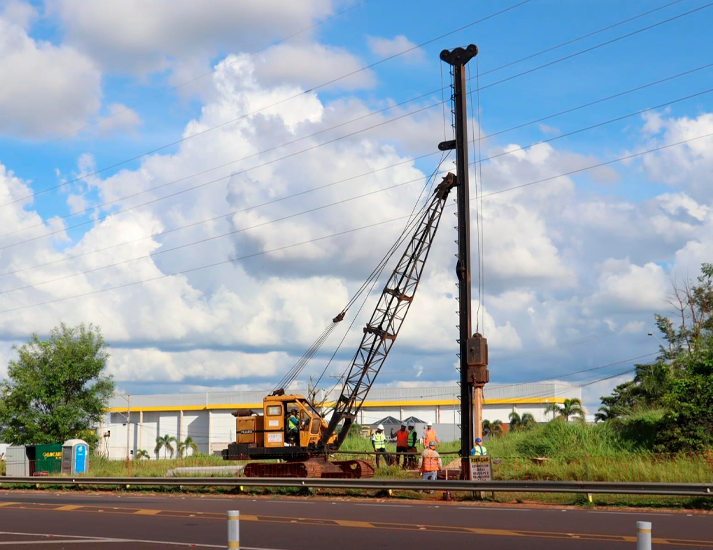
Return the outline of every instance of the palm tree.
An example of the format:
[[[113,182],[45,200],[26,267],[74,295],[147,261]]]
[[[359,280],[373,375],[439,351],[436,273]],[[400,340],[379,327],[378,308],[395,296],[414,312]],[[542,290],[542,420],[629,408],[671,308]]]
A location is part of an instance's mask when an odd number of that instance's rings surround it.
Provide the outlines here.
[[[562,407],[555,403],[549,404],[545,410],[545,414],[548,412],[553,412],[553,418],[558,417],[562,418],[566,421],[570,421],[571,416],[579,420],[584,420],[584,410],[580,399],[576,398],[571,399],[565,399]]]
[[[531,413],[523,413],[522,417],[521,415],[521,420],[522,428],[527,429],[529,429],[536,425],[537,423],[534,417]]]
[[[192,438],[192,437],[188,436],[183,442],[179,441],[177,443],[177,449],[179,458],[183,458],[184,452],[189,449],[193,451],[193,453],[197,453],[199,450],[198,446]]]
[[[522,420],[520,416],[517,412],[513,411],[508,415],[509,421],[509,430],[514,431],[518,429],[518,428],[522,426]]]
[[[166,453],[169,452],[172,459],[174,452],[174,448],[171,444],[177,441],[175,437],[174,437],[167,434],[162,437],[158,436],[156,439],[156,446],[154,450],[158,457],[158,454],[163,447],[164,451],[164,458],[166,458]]]
[[[502,421],[498,420],[491,421],[487,420],[484,420],[482,429],[484,437],[496,437],[502,434]]]
[[[610,407],[605,405],[600,407],[599,407],[598,411],[595,415],[595,422],[603,421],[602,422],[618,417],[613,407]]]
[[[145,458],[146,459],[150,459],[150,455],[149,454],[146,450],[142,449],[139,449],[137,452],[136,457],[137,459],[141,459]]]
[[[534,416],[530,413],[523,413],[521,417],[518,413],[513,411],[509,416],[510,423],[509,423],[511,432],[522,429],[529,429],[538,423],[536,422]]]

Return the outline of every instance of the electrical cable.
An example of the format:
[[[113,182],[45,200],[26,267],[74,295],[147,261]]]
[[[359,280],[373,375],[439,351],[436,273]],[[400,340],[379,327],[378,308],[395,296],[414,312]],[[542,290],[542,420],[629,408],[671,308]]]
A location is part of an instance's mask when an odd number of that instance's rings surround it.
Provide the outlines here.
[[[1,205],[0,208],[13,204],[68,185],[75,182],[125,164],[181,143],[225,126],[302,96],[364,71],[413,51],[502,14],[510,11],[528,3],[533,0],[522,0],[518,3],[510,6],[499,11],[416,45],[350,72],[341,76],[337,77],[293,95],[280,100],[220,124],[190,135],[106,167],[96,170],[91,173],[82,176],[42,190]]]
[[[555,60],[516,74],[491,83],[478,89],[485,90],[503,83],[537,71],[542,69],[600,48],[668,23],[698,12],[713,6],[713,2],[710,3],[658,22],[648,26],[601,43]]]
[[[63,229],[41,235],[29,240],[34,240],[55,234],[73,228],[88,224],[149,204],[161,201],[205,186],[223,180],[258,169],[337,142],[373,129],[383,126],[428,110],[439,105],[438,102],[386,120],[381,122],[311,146],[239,171],[233,171],[228,175],[147,202],[67,227]],[[55,218],[61,220],[92,211],[177,183],[242,161],[280,147],[282,145],[239,159],[168,182],[116,199],[93,206],[84,210]],[[9,233],[1,234],[0,238],[45,225],[40,223],[17,229]],[[300,141],[312,136],[306,136],[293,141]],[[15,246],[27,240],[9,246]],[[358,118],[365,118],[371,114]]]
[[[222,265],[231,264],[241,260],[252,258],[332,238],[383,225],[408,218],[408,215],[399,217],[354,228],[292,244],[239,257],[233,258],[165,274],[147,279],[126,283],[112,287],[104,288],[88,292],[8,309],[0,310],[0,314],[61,302],[81,297],[93,295],[155,281],[178,275],[182,275]],[[713,136],[713,133],[703,135],[631,154],[621,157],[558,175],[496,191],[483,195],[488,197],[523,188],[562,177],[609,165],[695,141]]]
[[[160,97],[169,92],[177,90],[213,74],[217,71],[214,67],[213,69],[189,80],[183,82],[179,84],[168,87],[153,95],[146,97],[128,105],[123,109],[102,117],[98,117],[98,119],[79,128],[54,138],[35,145],[28,150],[20,154],[13,158],[21,157],[30,151],[64,139],[91,127],[99,125],[105,121],[114,118],[139,106]],[[368,3],[371,0],[363,0],[362,2],[352,5],[341,11],[331,15],[283,38],[272,42],[256,50],[246,52],[250,55],[254,55],[267,49],[278,45],[287,41],[316,27],[324,24],[351,11]]]
[[[104,269],[114,267],[138,260],[146,259],[180,249],[210,241],[274,223],[348,202],[406,185],[420,180],[421,178],[415,179],[353,197],[285,216],[244,228],[239,229],[173,247],[160,250],[156,252],[84,271],[62,276],[52,279],[1,291],[0,295],[26,289],[61,280],[98,271]],[[487,160],[501,156],[505,154],[510,154],[538,144],[563,138],[579,132],[633,116],[680,101],[701,95],[701,94],[713,92],[713,87],[711,89],[681,98],[624,116],[555,137],[547,140],[495,155],[486,159],[479,160],[476,169],[481,168],[483,160]],[[479,194],[476,184],[476,212],[479,206],[482,210],[482,190]],[[427,178],[427,182],[436,175],[443,162],[443,158],[432,175]],[[481,264],[480,255],[482,248],[480,245],[478,249],[479,267],[479,274]],[[482,289],[479,285],[479,303],[482,299]],[[480,223],[476,224],[480,233]],[[358,299],[358,293],[353,299]],[[476,214],[476,221],[480,217]],[[479,275],[479,284],[482,279]],[[4,247],[9,248],[15,244]],[[480,327],[478,322],[475,327]]]
[[[406,159],[397,163],[372,170],[358,175],[320,186],[274,199],[238,210],[233,211],[211,218],[151,234],[147,236],[119,243],[102,248],[61,258],[56,260],[1,273],[0,276],[9,275],[63,262],[144,240],[168,234],[179,230],[214,221],[237,214],[323,189],[370,175],[432,156],[439,153],[439,150],[426,154]],[[488,137],[493,137],[530,125],[619,97],[666,82],[706,69],[713,67],[713,63],[704,65],[655,81],[630,89],[550,115],[489,134]],[[116,212],[111,215],[122,213]]]

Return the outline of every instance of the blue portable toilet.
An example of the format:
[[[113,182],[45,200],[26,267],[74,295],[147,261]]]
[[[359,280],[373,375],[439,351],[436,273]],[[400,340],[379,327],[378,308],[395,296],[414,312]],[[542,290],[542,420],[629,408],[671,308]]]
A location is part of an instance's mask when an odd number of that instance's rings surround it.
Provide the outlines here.
[[[88,463],[89,447],[86,441],[79,439],[72,439],[65,442],[62,447],[62,464],[61,469],[63,473],[70,475],[88,473]]]

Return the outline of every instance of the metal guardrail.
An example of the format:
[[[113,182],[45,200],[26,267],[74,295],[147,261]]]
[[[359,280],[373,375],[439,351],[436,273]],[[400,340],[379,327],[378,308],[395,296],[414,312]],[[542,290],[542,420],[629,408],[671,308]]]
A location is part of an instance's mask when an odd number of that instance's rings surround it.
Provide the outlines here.
[[[100,477],[0,477],[0,484],[86,485],[131,486],[215,486],[238,487],[279,487],[384,490],[425,490],[458,491],[569,493],[631,494],[681,496],[704,496],[713,497],[713,484],[685,483],[592,482],[586,481],[487,481],[487,482],[452,480],[425,481],[419,480],[356,479],[286,478],[203,477],[167,478],[135,477],[114,478]]]

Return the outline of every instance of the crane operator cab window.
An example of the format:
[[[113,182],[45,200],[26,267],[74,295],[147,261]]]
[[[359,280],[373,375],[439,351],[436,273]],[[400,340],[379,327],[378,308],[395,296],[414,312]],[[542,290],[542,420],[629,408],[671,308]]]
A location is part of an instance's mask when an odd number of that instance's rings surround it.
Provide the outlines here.
[[[285,440],[292,445],[299,445],[299,432],[300,422],[297,407],[292,406],[288,406],[286,412],[286,423],[285,421],[286,436]]]

